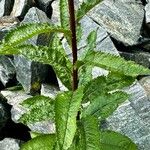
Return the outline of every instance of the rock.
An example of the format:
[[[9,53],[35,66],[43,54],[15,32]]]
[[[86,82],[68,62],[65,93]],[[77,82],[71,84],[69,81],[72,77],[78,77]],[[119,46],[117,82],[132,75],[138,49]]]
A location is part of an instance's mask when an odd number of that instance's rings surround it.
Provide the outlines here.
[[[6,97],[5,99],[1,93],[0,94],[0,132],[1,130],[5,125],[8,119],[10,119],[11,115],[10,110],[11,110],[11,106],[7,103]],[[3,135],[0,135],[0,138],[3,138],[1,136]]]
[[[6,33],[15,27],[19,24],[19,20],[15,17],[7,16],[2,16],[4,17],[0,17],[0,40],[4,39],[3,38],[6,34]]]
[[[16,84],[17,82],[15,77],[16,73],[13,63],[13,58],[8,56],[3,56],[5,55],[1,56],[0,57],[0,80],[5,87],[11,86]]]
[[[138,41],[140,36],[140,32],[142,25],[144,17],[144,14],[143,5],[135,2],[133,3],[123,2],[119,0],[114,1],[112,0],[105,0],[92,9],[88,14],[93,20],[106,29],[109,34],[115,39],[121,42],[126,45],[134,45],[138,44]]]
[[[144,66],[148,68],[150,67],[150,53],[148,52],[144,52],[140,51],[142,52],[137,51],[139,52],[134,52],[130,53],[126,52],[119,52],[119,54],[127,60],[135,61],[136,63]]]
[[[48,84],[42,84],[41,87],[41,95],[47,96],[51,98],[55,98],[55,97],[58,93],[59,92],[59,88],[57,86]]]
[[[146,76],[148,77],[143,77],[143,78],[139,80],[140,85],[141,84],[145,91],[150,101],[150,76]]]
[[[9,15],[11,12],[14,0],[0,0],[0,17],[7,15]]]
[[[54,0],[35,0],[35,2],[38,8],[45,12],[46,13],[48,18],[51,18],[52,13],[53,9],[52,11],[52,6],[51,5]]]
[[[129,99],[119,106],[115,112],[109,117],[108,117],[106,121],[105,128],[119,132],[127,136],[133,140],[138,146],[139,150],[149,150],[150,146],[150,102],[142,86],[137,82],[130,87],[126,89],[127,93],[131,94]]]
[[[32,97],[32,96],[27,94],[23,91],[10,91],[6,90],[8,91],[1,91],[2,95],[7,99],[8,103],[9,104],[13,106],[11,110],[11,114],[12,120],[16,123],[18,123],[19,118],[27,111],[25,108],[20,105],[20,103],[21,103],[28,98]],[[35,132],[46,133],[53,133],[55,131],[55,127],[53,123],[49,121],[40,121],[42,122],[38,122],[31,124],[27,124],[27,125],[31,130]],[[54,93],[50,93],[51,95]]]
[[[40,91],[42,81],[43,82],[45,82],[46,78],[50,78],[54,76],[54,72],[52,72],[52,69],[49,69],[49,65],[44,65],[40,63],[29,60],[23,56],[14,56],[14,61],[17,72],[17,79],[22,85],[27,93],[35,94],[35,93]],[[22,23],[22,24],[34,22],[40,23],[38,22],[49,22],[50,24],[50,20],[47,18],[45,13],[38,9],[34,7],[30,9],[26,15]],[[51,35],[43,34],[42,35],[36,36],[29,40],[28,39],[28,43],[35,45],[47,45]],[[49,77],[47,77],[47,73],[48,75],[50,70],[51,72],[51,73]],[[56,81],[55,79],[54,81]]]
[[[32,5],[32,0],[15,0],[14,4],[13,9],[10,15],[13,17],[24,17],[24,16]]]
[[[20,145],[19,147],[20,144],[20,141],[15,139],[7,138],[3,139],[5,140],[0,141],[0,150],[19,150],[20,149]]]
[[[146,23],[150,23],[150,0],[147,5],[145,7],[145,15]]]

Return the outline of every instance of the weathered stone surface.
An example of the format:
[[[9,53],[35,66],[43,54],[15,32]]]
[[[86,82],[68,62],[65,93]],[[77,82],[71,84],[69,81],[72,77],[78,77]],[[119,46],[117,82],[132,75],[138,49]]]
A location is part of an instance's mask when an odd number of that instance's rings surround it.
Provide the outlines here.
[[[138,145],[139,149],[140,150],[149,150],[150,146],[150,102],[144,90],[141,85],[138,82],[136,83],[127,89],[126,88],[127,93],[131,94],[130,98],[118,107],[118,108],[111,116],[107,118],[105,126],[108,129],[110,129],[121,133],[129,137],[130,138]]]
[[[85,49],[87,44],[86,40],[89,34],[93,31],[97,30],[97,35],[96,46],[96,50],[98,51],[102,51],[117,55],[119,55],[119,54],[113,43],[110,38],[105,29],[100,26],[87,16],[86,16],[79,22],[81,23],[82,31],[82,36],[80,42],[78,44],[78,56],[80,57],[84,51],[84,47]],[[66,41],[64,39],[63,44],[67,54],[71,59],[72,57],[71,53],[71,49],[69,49],[69,47]]]
[[[16,81],[15,78],[15,73],[16,75],[15,69],[14,67],[12,58],[7,56],[0,56],[0,80],[3,84],[5,87],[9,85],[9,84],[13,84],[14,82],[14,85]]]
[[[150,53],[146,52],[138,52],[140,51],[132,53],[124,52],[119,52],[121,56],[125,58],[126,60],[130,60],[135,61],[135,62],[148,68],[150,67]]]
[[[23,17],[29,9],[30,8],[32,4],[32,0],[15,0],[12,12],[11,11],[11,16],[15,17],[19,17],[19,16]]]
[[[0,130],[4,127],[7,121],[11,116],[10,112],[11,108],[11,107],[8,103],[7,105],[7,100],[3,97],[1,93],[0,94]],[[0,137],[1,139],[1,134]]]
[[[10,30],[17,26],[19,24],[19,20],[17,18],[9,16],[2,16],[4,17],[0,17],[0,40],[2,40],[6,33]]]
[[[16,67],[17,73],[17,79],[22,85],[27,93],[29,93],[33,94],[40,91],[41,86],[41,82],[44,82],[47,74],[49,70],[47,65],[42,65],[44,64],[39,63],[29,60],[22,56],[14,56],[14,62]],[[50,20],[47,17],[45,13],[38,9],[34,7],[30,9],[26,15],[22,23],[25,24],[25,23],[38,22],[36,23],[43,22],[49,22],[50,24]],[[38,36],[31,38],[33,39],[28,40],[28,43],[36,45],[47,45],[50,38],[50,36],[45,34],[43,34]]]
[[[150,23],[150,0],[147,5],[145,7],[145,15],[146,23]]]
[[[26,99],[31,97],[32,96],[27,94],[23,91],[10,91],[6,90],[8,91],[1,91],[2,95],[7,99],[8,103],[8,104],[12,105],[11,114],[12,120],[16,123],[18,123],[19,118],[27,111],[25,108],[20,105],[20,103],[21,103]],[[55,127],[53,123],[49,121],[40,121],[42,122],[38,122],[33,124],[28,124],[28,126],[31,130],[35,132],[46,133],[51,133],[55,131]],[[51,95],[53,94],[52,92]]]
[[[35,2],[38,8],[45,12],[46,13],[48,18],[51,18],[52,13],[53,9],[52,11],[52,6],[51,5],[54,0],[35,0]]]
[[[0,150],[19,150],[20,149],[20,145],[19,147],[20,144],[20,141],[15,139],[7,138],[3,139],[5,140],[0,141]]]
[[[5,15],[9,15],[11,12],[13,4],[13,0],[0,0],[0,17],[4,16]]]
[[[138,82],[141,84],[145,91],[150,101],[150,76],[146,76],[148,77],[144,77]]]
[[[57,86],[48,84],[42,84],[41,87],[41,95],[47,96],[51,98],[55,98],[55,97],[59,91],[59,88]]]
[[[140,30],[142,26],[144,15],[143,5],[136,3],[121,2],[120,0],[112,1],[114,0],[105,0],[96,6],[95,8],[90,11],[88,15],[94,20],[107,30],[107,32],[109,32],[112,37],[126,45],[133,45],[137,44],[140,36]]]

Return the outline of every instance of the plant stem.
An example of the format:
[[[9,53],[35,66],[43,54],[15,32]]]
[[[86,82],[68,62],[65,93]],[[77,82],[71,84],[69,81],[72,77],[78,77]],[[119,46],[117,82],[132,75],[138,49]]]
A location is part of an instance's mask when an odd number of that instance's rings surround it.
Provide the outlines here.
[[[73,73],[72,78],[73,76],[72,88],[74,92],[77,88],[78,86],[78,71],[76,67],[74,67],[77,60],[77,47],[76,32],[76,24],[75,17],[74,4],[74,0],[68,0],[69,11],[70,17],[70,28],[72,36],[71,40],[71,44],[73,57]]]

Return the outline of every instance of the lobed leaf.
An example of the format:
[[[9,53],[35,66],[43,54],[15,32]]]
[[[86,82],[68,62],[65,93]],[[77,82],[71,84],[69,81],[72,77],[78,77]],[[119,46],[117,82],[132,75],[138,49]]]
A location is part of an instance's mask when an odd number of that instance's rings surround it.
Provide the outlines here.
[[[100,95],[104,95],[105,93],[109,93],[109,92],[117,90],[121,90],[121,89],[130,85],[134,82],[135,79],[131,77],[122,75],[120,75],[112,72],[107,75],[109,76],[100,76],[92,80],[88,83],[86,85],[84,89],[83,103],[84,102],[93,101]]]
[[[91,0],[93,1],[89,0],[86,0],[86,2],[84,2],[79,6],[81,7],[77,10],[76,14],[77,18],[77,22],[78,21],[85,15],[95,6],[101,2],[103,0]]]
[[[56,136],[53,134],[49,135],[46,135],[38,136],[32,139],[21,146],[20,150],[55,150],[52,148],[54,148]]]
[[[82,118],[80,123],[79,126],[80,142],[79,140],[80,145],[79,143],[80,149],[78,150],[100,150],[100,136],[99,132],[98,121],[95,117],[91,116],[88,116],[88,118]]]
[[[106,118],[110,115],[115,111],[116,108],[117,110],[118,105],[126,100],[127,100],[128,96],[128,94],[124,92],[118,91],[116,92],[115,92],[111,94],[109,93],[110,94],[105,93],[107,94],[100,94],[96,96],[98,97],[95,97],[95,98],[87,107],[83,109],[82,117],[94,116],[101,119],[105,119]]]
[[[81,102],[83,95],[83,90],[82,88],[78,88],[75,92],[71,92],[71,91],[64,92],[60,94],[56,97],[55,112],[55,119],[56,125],[57,139],[59,143],[60,147],[60,149],[65,150],[67,150],[70,146],[72,143],[76,130],[76,119],[78,111],[80,107]]]
[[[127,137],[123,135],[122,135],[119,133],[112,131],[103,131],[100,133],[101,141],[100,139],[101,143],[101,149],[99,150],[136,150],[138,149],[136,145]]]
[[[24,101],[23,101],[21,105],[29,109],[29,111],[28,111],[24,114],[23,114],[19,120],[25,124],[28,124],[37,122],[45,120],[53,120],[54,122],[54,109],[55,101],[48,97],[42,96],[35,96],[30,98],[29,98]]]
[[[59,32],[63,33],[67,35],[70,35],[70,31],[60,27],[56,27],[47,23],[34,23],[30,24],[26,24],[18,27],[10,31],[5,37],[2,43],[3,43],[4,47],[3,45],[4,49],[6,46],[6,48],[10,46],[15,46],[21,43],[22,42],[26,41],[27,39],[31,38],[36,35],[43,33],[52,32]]]
[[[150,70],[149,69],[137,64],[134,63],[136,62],[131,61],[127,61],[124,59],[118,56],[117,56],[102,52],[98,52],[92,51],[91,52],[83,61],[88,65],[96,66],[99,67],[115,72],[126,75],[126,76],[130,76],[135,77],[139,75],[148,75],[150,74]]]
[[[36,46],[24,44],[24,45],[17,46],[15,47],[11,47],[11,49],[8,49],[7,52],[7,54],[13,54],[15,50],[16,54],[21,54],[30,59],[34,61],[40,62],[46,64],[50,64],[53,68],[59,78],[65,86],[69,89],[71,89],[71,79],[72,65],[70,61],[64,53],[64,51],[59,45],[56,49],[55,46],[53,49],[45,46]],[[6,51],[4,52],[5,54],[6,52]]]

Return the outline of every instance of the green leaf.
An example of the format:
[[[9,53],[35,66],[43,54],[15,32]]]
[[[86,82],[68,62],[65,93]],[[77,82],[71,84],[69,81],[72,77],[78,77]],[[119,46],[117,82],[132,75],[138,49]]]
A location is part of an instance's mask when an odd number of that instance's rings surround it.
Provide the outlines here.
[[[30,135],[32,139],[33,138],[44,135],[46,135],[41,133],[35,132],[30,131]]]
[[[124,59],[118,56],[117,56],[102,52],[98,52],[92,51],[91,52],[83,61],[88,65],[90,65],[99,67],[115,72],[119,72],[117,73],[123,74],[127,76],[130,76],[135,77],[139,75],[148,75],[150,74],[150,70],[149,69],[137,64],[134,63],[136,62],[131,61],[127,61]]]
[[[90,66],[83,65],[80,69],[79,72],[79,85],[84,85],[88,83],[88,82],[92,80],[92,68],[94,67]],[[83,59],[86,57],[87,57],[88,53],[92,50],[96,48],[96,43],[97,33],[96,31],[92,31],[87,38],[87,46],[84,50],[84,52],[81,57],[80,59],[82,60]]]
[[[52,135],[46,135],[38,136],[29,141],[21,146],[20,150],[53,150],[55,142],[55,138],[56,139],[54,134],[50,134]]]
[[[77,21],[81,20],[81,19],[85,14],[86,16],[86,12],[87,14],[91,9],[102,1],[103,0],[86,0],[86,2],[84,2],[81,4],[79,9],[77,10],[76,15],[77,17]]]
[[[50,32],[60,32],[70,36],[70,31],[60,27],[56,27],[47,23],[33,23],[31,24],[26,24],[18,27],[12,30],[7,34],[3,40],[1,45],[0,46],[0,54],[6,54],[5,51],[6,50],[17,45],[38,34]]]
[[[68,5],[68,1],[66,0],[60,0],[59,5],[60,11],[60,15],[61,27],[66,28],[67,29],[69,25],[69,14]]]
[[[45,120],[54,120],[54,107],[55,101],[48,97],[42,96],[36,96],[29,98],[24,101],[23,101],[21,105],[24,106],[24,107],[29,109],[29,111],[28,111],[24,114],[23,114],[19,120],[25,124],[28,124],[37,122]]]
[[[78,111],[80,107],[81,102],[83,95],[83,90],[81,87],[74,92],[69,91],[58,94],[57,98],[56,96],[55,113],[55,118],[56,126],[57,138],[59,142],[60,148],[60,149],[65,150],[69,148],[73,140],[76,130],[76,119]]]
[[[80,123],[79,126],[80,142],[80,150],[100,150],[100,134],[98,125],[98,121],[95,117],[89,116],[86,118],[82,118]]]
[[[83,109],[82,117],[86,117],[91,116],[91,115],[101,119],[105,119],[106,118],[114,112],[114,111],[118,106],[120,104],[126,100],[127,100],[128,96],[128,94],[124,92],[118,91],[117,92],[110,94],[111,93],[107,94],[102,94],[96,95],[98,96],[94,98],[96,99],[92,101],[87,107]]]
[[[113,131],[104,131],[100,133],[101,137],[101,146],[100,150],[138,150],[137,146],[127,137],[123,135],[122,135],[119,133],[117,133]]]
[[[83,102],[94,101],[98,96],[103,94],[108,93],[115,90],[121,90],[121,89],[130,85],[134,82],[135,79],[131,77],[122,75],[120,75],[112,72],[110,73],[106,76],[100,76],[92,80],[88,83],[86,85],[84,89],[84,91]]]
[[[14,50],[18,53],[16,54],[21,54],[30,59],[34,61],[40,62],[46,64],[50,64],[53,68],[58,77],[62,82],[68,89],[71,89],[71,79],[72,69],[72,65],[70,61],[66,55],[65,56],[64,51],[59,45],[55,50],[55,46],[54,48],[49,48],[45,46],[37,46],[29,45],[23,44],[25,45],[16,46],[18,47],[13,47],[7,51],[9,54],[13,54],[13,50]]]

